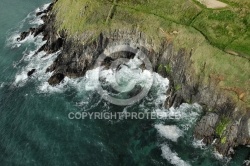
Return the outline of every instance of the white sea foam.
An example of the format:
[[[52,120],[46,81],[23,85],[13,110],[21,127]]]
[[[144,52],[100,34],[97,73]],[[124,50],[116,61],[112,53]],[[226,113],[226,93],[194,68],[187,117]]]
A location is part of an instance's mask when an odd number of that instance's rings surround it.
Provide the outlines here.
[[[98,66],[98,68],[91,70],[87,71],[85,76],[86,80],[85,78],[86,81],[84,87],[85,85],[85,90],[88,91],[92,91],[96,90],[99,84],[99,79],[98,81],[99,76],[99,72],[100,68]]]
[[[153,88],[156,89],[156,95],[157,97],[155,101],[153,101],[156,107],[159,108],[165,101],[167,97],[166,94],[166,92],[169,87],[169,80],[166,78],[164,78],[157,73],[154,73],[153,78],[154,76],[153,81]]]
[[[22,32],[16,31],[7,39],[7,46],[9,46],[13,48],[20,47],[22,44],[27,43],[35,43],[35,40],[38,39],[33,36],[35,35],[30,34],[24,39],[20,41],[16,40],[20,37],[20,33]]]
[[[47,3],[45,4],[40,8],[41,10],[39,11],[42,11],[48,8],[51,3]]]
[[[248,165],[250,165],[250,160],[244,160],[243,164]]]
[[[203,143],[203,140],[200,140],[194,139],[192,143],[193,147],[201,149],[204,149],[206,145]]]
[[[0,82],[0,88],[3,88],[5,84],[4,83],[3,81],[1,84]]]
[[[38,17],[34,18],[34,19],[29,21],[29,24],[34,25],[40,25],[44,24],[44,21],[40,18],[42,17]]]
[[[38,91],[42,93],[61,93],[65,91],[66,89],[64,88],[65,84],[63,83],[60,84],[56,86],[54,86],[48,85],[50,84],[46,81],[44,82],[39,86],[38,87]],[[67,80],[67,78],[64,79]]]
[[[193,124],[196,122],[202,110],[202,108],[200,105],[196,103],[192,104],[183,103],[177,108],[175,108],[171,107],[170,109],[158,108],[157,107],[154,111],[158,114],[157,115],[161,117],[161,119],[169,119],[170,117],[174,119],[171,120],[174,120],[178,122],[180,122],[186,125],[186,130]]]
[[[178,166],[190,166],[190,164],[184,161],[179,157],[178,158],[178,154],[174,152],[173,153],[167,144],[165,144],[161,146],[162,153],[162,157],[169,161],[172,164]]]
[[[215,150],[213,154],[214,154],[215,158],[218,160],[223,160],[223,155],[219,153],[219,152]]]
[[[158,125],[155,125],[156,130],[157,129],[161,136],[165,137],[166,138],[171,140],[172,141],[177,142],[177,139],[183,135],[183,131],[178,128],[177,126],[173,125],[165,125],[165,126],[161,124],[156,124]]]
[[[56,57],[59,53],[59,52],[52,54],[46,56],[48,57],[44,57],[46,53],[42,51],[36,55],[34,55],[34,52],[36,51],[31,51],[29,54],[24,57],[24,61],[29,64],[27,64],[27,65],[21,68],[21,69],[16,75],[14,83],[15,86],[24,86],[29,79],[35,79],[39,81],[44,82],[50,77],[52,73],[46,73],[46,69],[51,65]],[[27,73],[32,69],[36,69],[36,72],[28,79]]]
[[[38,16],[36,16],[36,13],[43,11],[46,9],[47,9],[50,4],[50,3],[47,4],[43,5],[43,6],[36,9],[35,12],[32,12],[32,17],[30,18],[33,18],[29,20],[29,24],[32,25],[40,25],[44,23],[44,21],[40,18],[45,15],[44,13]]]

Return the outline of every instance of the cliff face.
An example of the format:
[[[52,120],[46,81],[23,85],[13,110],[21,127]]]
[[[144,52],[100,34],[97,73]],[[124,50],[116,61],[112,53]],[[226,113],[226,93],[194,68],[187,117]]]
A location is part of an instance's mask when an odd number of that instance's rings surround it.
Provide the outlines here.
[[[184,102],[192,103],[196,102],[202,105],[205,111],[204,115],[195,127],[194,136],[198,139],[203,139],[203,143],[210,144],[213,142],[217,150],[225,156],[229,156],[233,154],[233,149],[240,145],[246,145],[250,144],[250,111],[243,107],[237,105],[223,92],[217,88],[216,83],[213,79],[205,80],[202,74],[196,74],[192,64],[192,51],[189,52],[183,48],[178,51],[174,51],[174,45],[169,41],[163,41],[161,46],[155,46],[153,42],[146,37],[143,33],[135,29],[123,30],[119,29],[108,32],[104,32],[100,34],[95,34],[96,38],[84,45],[78,38],[67,37],[67,34],[63,31],[58,32],[55,27],[55,15],[51,11],[53,4],[45,11],[46,15],[42,17],[46,23],[36,30],[42,32],[47,43],[38,50],[43,50],[49,53],[55,52],[61,49],[61,53],[47,70],[47,72],[53,72],[52,77],[47,81],[53,86],[61,82],[65,76],[72,78],[84,76],[86,71],[93,68],[95,61],[102,52],[109,46],[122,43],[132,43],[138,47],[145,47],[147,51],[147,55],[152,63],[154,70],[163,76],[169,78],[171,83],[170,89],[167,92],[170,96],[165,103],[166,107],[177,107]],[[81,36],[87,38],[92,35],[87,32]],[[115,57],[110,57],[111,62]],[[207,66],[204,63],[204,70]]]

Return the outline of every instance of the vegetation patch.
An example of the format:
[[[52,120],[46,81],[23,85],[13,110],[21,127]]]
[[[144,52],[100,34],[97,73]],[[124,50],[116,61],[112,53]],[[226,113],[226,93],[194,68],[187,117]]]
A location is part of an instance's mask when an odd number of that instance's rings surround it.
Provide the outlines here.
[[[172,68],[170,64],[168,64],[164,66],[167,73],[170,73],[172,70]]]
[[[223,117],[217,126],[216,129],[216,134],[222,138],[221,140],[223,140],[224,139],[225,141],[225,136],[223,139],[222,137],[223,133],[226,129],[229,123],[230,123],[230,119],[225,117],[224,118]]]
[[[228,138],[224,137],[222,138],[221,139],[221,143],[224,144],[225,144],[227,139]]]

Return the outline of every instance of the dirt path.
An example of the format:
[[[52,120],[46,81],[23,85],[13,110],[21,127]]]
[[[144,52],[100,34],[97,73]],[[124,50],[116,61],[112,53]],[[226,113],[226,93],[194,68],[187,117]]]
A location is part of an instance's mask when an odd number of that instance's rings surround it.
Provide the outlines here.
[[[197,0],[208,8],[216,9],[221,8],[223,8],[227,6],[228,5],[224,3],[216,0]]]

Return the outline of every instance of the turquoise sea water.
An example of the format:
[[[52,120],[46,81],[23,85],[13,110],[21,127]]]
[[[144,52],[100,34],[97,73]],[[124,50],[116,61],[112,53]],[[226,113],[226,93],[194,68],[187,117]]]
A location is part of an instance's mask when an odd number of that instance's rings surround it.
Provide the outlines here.
[[[161,105],[164,97],[163,90],[167,85],[166,80],[155,74],[156,79],[149,95],[139,103],[128,107],[115,106],[101,99],[94,89],[95,80],[91,78],[95,75],[94,71],[89,71],[89,77],[72,80],[66,79],[64,83],[56,87],[50,87],[46,82],[50,74],[44,74],[46,67],[51,64],[56,54],[45,57],[41,54],[34,56],[32,51],[36,50],[42,43],[39,37],[35,39],[31,36],[24,43],[19,43],[14,40],[20,32],[27,29],[31,26],[37,26],[40,20],[34,17],[34,12],[38,7],[42,8],[44,4],[50,2],[47,0],[1,0],[0,17],[1,22],[0,31],[0,145],[0,165],[6,166],[15,165],[33,166],[38,165],[64,166],[79,165],[88,166],[147,165],[161,166],[166,165],[235,165],[241,165],[249,153],[248,148],[239,148],[234,159],[230,161],[217,158],[211,148],[203,146],[192,138],[192,129],[196,121],[203,112],[197,104],[192,105],[184,104],[178,109],[164,110]],[[181,114],[181,120],[150,120],[146,119],[96,120],[90,119],[72,120],[67,117],[70,112],[127,112],[161,111],[168,112],[172,111]],[[37,71],[32,78],[27,78],[26,72],[35,67]],[[176,141],[172,138],[173,134],[180,138]]]

